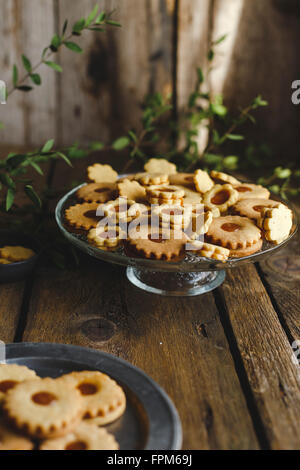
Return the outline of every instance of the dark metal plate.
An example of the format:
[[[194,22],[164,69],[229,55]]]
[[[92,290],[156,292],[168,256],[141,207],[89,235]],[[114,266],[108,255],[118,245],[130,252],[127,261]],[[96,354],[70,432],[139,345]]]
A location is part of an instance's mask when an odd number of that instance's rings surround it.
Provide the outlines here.
[[[125,361],[112,355],[100,351],[69,345],[42,343],[21,343],[6,345],[6,362],[24,365],[35,370],[37,374],[43,377],[49,376],[54,378],[66,373],[83,370],[98,370],[111,376],[123,387],[127,397],[127,408],[124,416],[114,423],[106,427],[108,431],[114,434],[120,445],[120,450],[136,450],[140,449],[155,450],[177,450],[181,448],[182,438],[181,423],[174,405],[164,391],[149,377],[142,371]]]

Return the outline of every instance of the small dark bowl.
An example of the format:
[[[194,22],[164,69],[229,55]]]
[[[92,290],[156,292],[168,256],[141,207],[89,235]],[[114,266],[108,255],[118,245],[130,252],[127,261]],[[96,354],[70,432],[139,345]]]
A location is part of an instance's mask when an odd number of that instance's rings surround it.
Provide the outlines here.
[[[7,283],[18,282],[24,280],[28,278],[35,267],[39,259],[41,252],[41,248],[39,244],[33,237],[20,233],[3,230],[0,230],[0,247],[9,246],[22,246],[27,248],[31,248],[37,254],[28,260],[5,265],[0,265],[0,283]]]

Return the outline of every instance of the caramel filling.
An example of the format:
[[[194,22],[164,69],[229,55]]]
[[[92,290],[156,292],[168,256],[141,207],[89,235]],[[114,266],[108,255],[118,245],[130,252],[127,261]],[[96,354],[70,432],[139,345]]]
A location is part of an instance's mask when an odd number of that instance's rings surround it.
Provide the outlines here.
[[[13,388],[18,382],[16,381],[11,380],[8,380],[0,382],[0,392],[5,393],[9,390]]]
[[[115,212],[119,212],[118,213],[122,212],[126,212],[127,209],[127,205],[119,205],[114,207]]]
[[[153,234],[149,234],[148,237],[149,240],[156,243],[163,243],[167,240],[163,238],[162,234],[161,233],[158,237],[154,238],[151,238],[156,236]]]
[[[182,215],[183,213],[184,212],[180,209],[164,209],[163,211],[162,209],[162,214],[168,215],[172,216],[171,215],[175,216],[176,215]]]
[[[111,190],[108,188],[99,188],[94,191],[97,193],[103,193]]]
[[[238,187],[234,188],[239,192],[242,193],[247,192],[251,192],[251,189],[247,187],[243,186]]]
[[[241,227],[240,225],[233,223],[226,223],[222,225],[221,229],[227,232],[234,232],[238,231]]]
[[[32,396],[32,401],[37,404],[39,405],[46,406],[50,405],[53,401],[57,400],[56,396],[49,392],[38,392]]]
[[[98,389],[96,385],[89,383],[82,383],[77,387],[83,396],[84,395],[93,395],[97,393]]]
[[[168,192],[172,193],[176,192],[176,190],[169,188],[162,189],[164,188],[160,189],[160,192]]]
[[[186,182],[193,182],[194,180],[193,181],[193,176],[187,176],[184,178]]]
[[[253,209],[254,210],[257,212],[261,212],[264,208],[269,207],[271,206],[267,206],[257,205],[258,206],[254,206]]]
[[[96,211],[92,210],[85,212],[84,215],[86,217],[92,219],[96,218]]]
[[[228,191],[226,190],[222,190],[218,192],[217,193],[212,199],[211,202],[216,205],[220,205],[225,203],[230,197],[230,195]]]
[[[80,450],[85,450],[87,449],[87,445],[82,441],[75,441],[69,444],[65,447],[65,450],[69,451]]]

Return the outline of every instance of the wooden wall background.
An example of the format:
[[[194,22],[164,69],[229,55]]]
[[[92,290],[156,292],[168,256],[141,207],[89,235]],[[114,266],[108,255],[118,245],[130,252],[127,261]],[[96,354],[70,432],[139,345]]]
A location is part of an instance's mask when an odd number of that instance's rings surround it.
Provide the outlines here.
[[[0,105],[0,121],[5,121],[6,127],[0,134],[1,143],[33,146],[53,137],[61,144],[68,144],[76,140],[85,143],[91,140],[102,139],[106,141],[137,124],[140,114],[140,105],[145,95],[156,90],[176,92],[178,110],[182,109],[195,81],[195,69],[198,64],[205,68],[209,40],[229,32],[228,40],[219,48],[216,67],[209,85],[215,92],[224,92],[227,102],[233,105],[244,105],[260,92],[269,102],[271,107],[260,112],[257,131],[271,141],[282,156],[291,156],[296,150],[300,120],[298,107],[291,104],[291,82],[300,78],[300,15],[299,2],[292,0],[99,0],[99,5],[108,10],[116,9],[115,16],[123,25],[122,29],[110,29],[108,34],[87,33],[80,41],[85,51],[84,55],[78,55],[66,50],[60,54],[59,61],[64,69],[63,75],[57,74],[46,67],[40,69],[44,86],[27,95],[16,92],[6,105]],[[39,59],[41,50],[66,19],[74,20],[88,14],[96,0],[0,0],[0,78],[10,84],[12,65],[19,62],[23,52],[31,58],[33,63]]]

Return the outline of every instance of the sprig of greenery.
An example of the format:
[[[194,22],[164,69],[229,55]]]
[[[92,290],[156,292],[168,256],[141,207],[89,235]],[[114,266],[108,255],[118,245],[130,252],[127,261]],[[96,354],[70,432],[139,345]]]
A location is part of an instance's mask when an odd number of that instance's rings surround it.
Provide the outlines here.
[[[107,26],[120,27],[120,24],[112,19],[113,12],[109,13],[100,10],[97,4],[87,18],[82,18],[75,22],[70,29],[68,19],[64,22],[62,30],[60,34],[55,34],[52,38],[49,45],[43,49],[40,60],[33,66],[31,60],[23,54],[22,57],[22,63],[25,73],[20,79],[19,69],[17,65],[13,65],[12,76],[12,85],[7,93],[7,97],[17,90],[24,92],[28,92],[32,90],[34,86],[40,86],[43,80],[37,70],[43,65],[47,66],[59,73],[63,71],[62,66],[56,62],[50,59],[53,55],[58,53],[64,47],[76,53],[83,53],[82,48],[72,39],[80,36],[86,31],[103,32]]]

